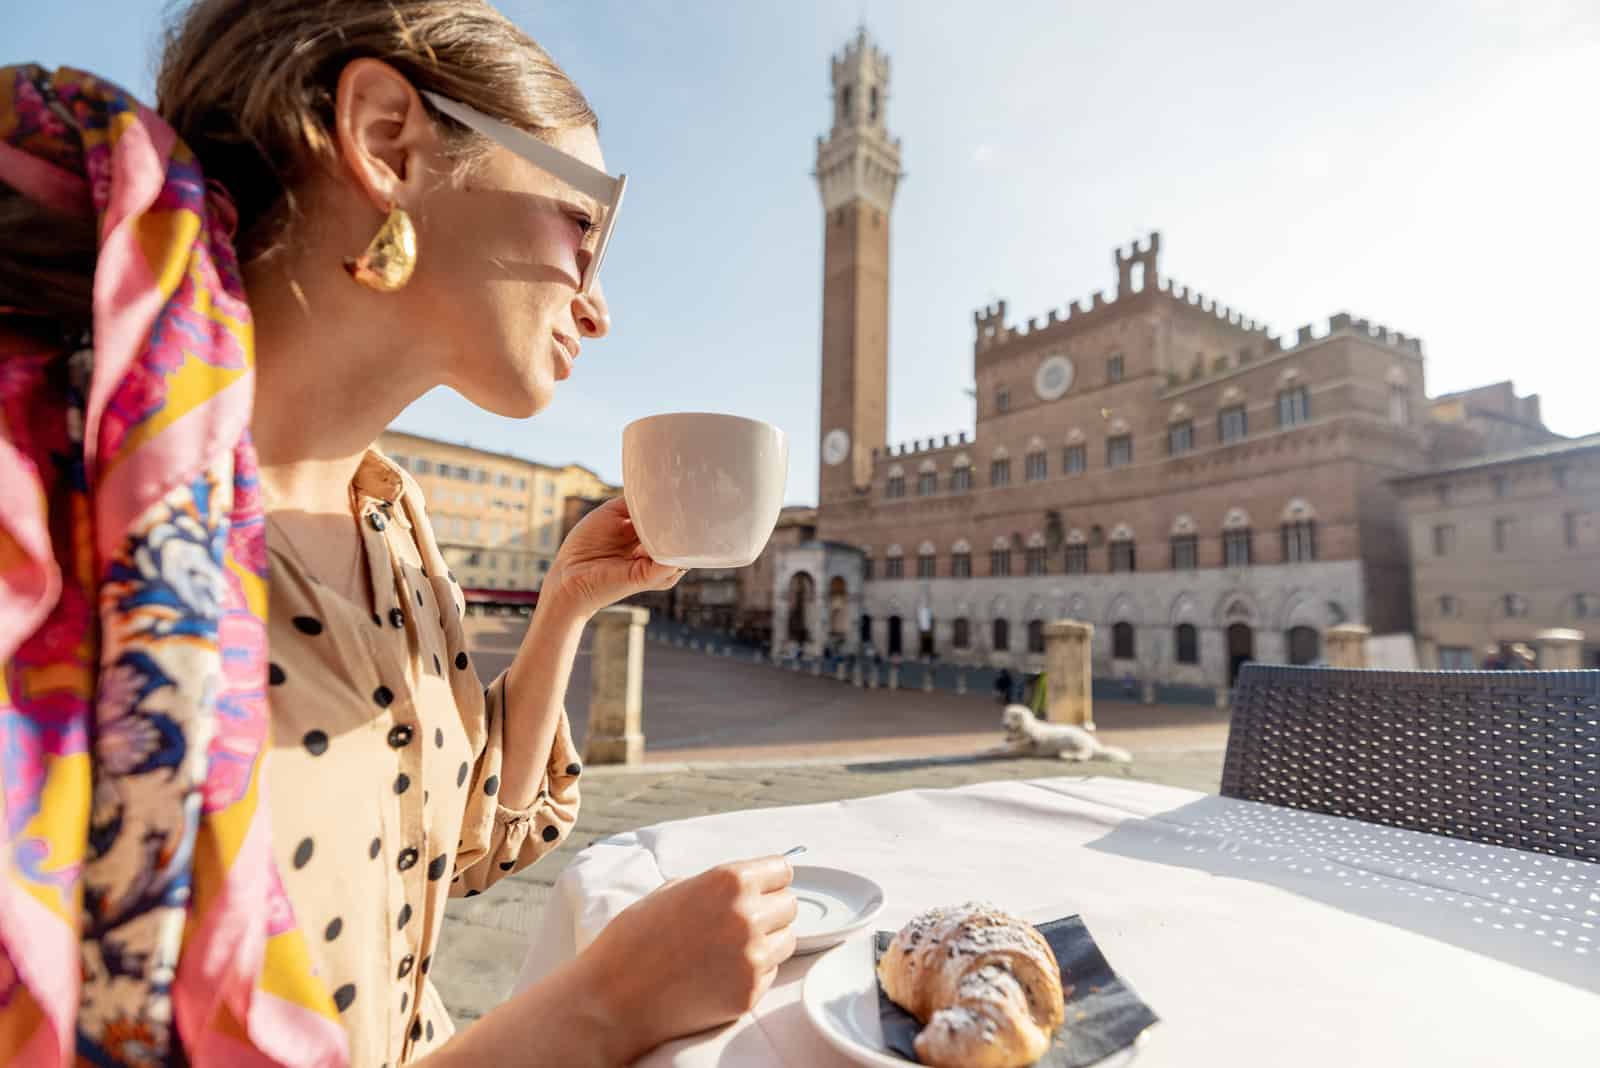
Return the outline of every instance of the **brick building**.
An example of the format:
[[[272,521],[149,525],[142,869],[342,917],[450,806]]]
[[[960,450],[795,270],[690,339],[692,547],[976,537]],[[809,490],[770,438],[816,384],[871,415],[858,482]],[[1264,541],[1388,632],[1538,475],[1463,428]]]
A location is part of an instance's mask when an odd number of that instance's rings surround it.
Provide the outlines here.
[[[1443,466],[1396,481],[1409,519],[1419,656],[1424,666],[1459,669],[1482,666],[1488,649],[1521,642],[1537,647],[1540,633],[1554,628],[1581,632],[1586,641],[1583,659],[1587,666],[1600,667],[1600,434],[1579,439],[1556,441]]]
[[[1017,323],[1003,301],[974,313],[973,367],[978,399],[974,429],[891,447],[886,440],[889,225],[901,149],[885,126],[889,65],[862,31],[833,62],[834,122],[816,157],[824,223],[820,473],[816,539],[781,552],[773,577],[775,643],[794,635],[815,651],[828,641],[887,654],[1040,668],[1043,622],[1064,617],[1093,622],[1096,672],[1184,686],[1225,686],[1246,659],[1310,663],[1320,658],[1321,631],[1340,622],[1365,622],[1377,632],[1410,631],[1413,621],[1407,526],[1392,481],[1443,461],[1549,440],[1534,398],[1516,398],[1509,383],[1429,400],[1421,340],[1342,313],[1283,342],[1253,319],[1160,273],[1160,234],[1114,253],[1114,288]]]

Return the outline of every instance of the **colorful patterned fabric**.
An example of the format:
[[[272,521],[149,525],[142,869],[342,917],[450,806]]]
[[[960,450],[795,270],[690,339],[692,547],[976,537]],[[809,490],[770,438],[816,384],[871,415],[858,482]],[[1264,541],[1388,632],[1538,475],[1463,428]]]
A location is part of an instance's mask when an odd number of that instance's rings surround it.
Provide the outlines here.
[[[7,1065],[339,1065],[348,1059],[331,994],[316,975],[271,858],[263,762],[267,738],[265,631],[267,553],[258,483],[248,429],[253,383],[252,327],[231,239],[232,208],[208,189],[195,159],[165,123],[118,88],[81,71],[0,67],[0,181],[59,212],[95,214],[100,235],[91,336],[50,343],[48,326],[25,309],[0,309],[0,754],[0,1060]]]

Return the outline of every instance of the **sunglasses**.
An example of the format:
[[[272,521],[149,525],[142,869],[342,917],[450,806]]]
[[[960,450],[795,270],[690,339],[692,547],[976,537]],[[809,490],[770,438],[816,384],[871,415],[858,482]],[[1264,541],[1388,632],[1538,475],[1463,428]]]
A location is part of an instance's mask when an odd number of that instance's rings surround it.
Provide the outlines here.
[[[572,188],[587,195],[599,205],[603,217],[596,222],[599,232],[593,253],[580,278],[579,293],[589,294],[607,250],[626,187],[626,174],[614,177],[544,142],[521,129],[491,117],[457,101],[429,91],[423,91],[422,95],[444,114],[543,170]]]

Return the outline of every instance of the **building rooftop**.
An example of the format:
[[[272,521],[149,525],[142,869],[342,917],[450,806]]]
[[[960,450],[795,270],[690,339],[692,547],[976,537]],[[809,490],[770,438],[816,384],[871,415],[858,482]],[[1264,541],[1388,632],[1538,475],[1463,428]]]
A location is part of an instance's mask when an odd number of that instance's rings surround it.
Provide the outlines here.
[[[385,435],[405,438],[433,445],[445,446],[462,449],[487,457],[504,460],[555,472],[576,469],[586,472],[600,482],[606,481],[585,465],[574,462],[555,464],[533,460],[514,454],[486,449],[463,442],[445,440],[391,427],[384,431]]]
[[[1480,469],[1504,464],[1552,458],[1592,449],[1600,449],[1600,432],[1573,439],[1560,439],[1518,449],[1484,456],[1399,477],[1391,481],[1398,483],[1409,483],[1460,472]]]

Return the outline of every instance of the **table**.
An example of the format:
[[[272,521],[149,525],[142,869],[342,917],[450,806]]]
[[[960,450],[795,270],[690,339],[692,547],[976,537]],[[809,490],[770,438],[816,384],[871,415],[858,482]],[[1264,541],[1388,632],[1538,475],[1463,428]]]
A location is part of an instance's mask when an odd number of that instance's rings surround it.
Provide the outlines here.
[[[576,858],[559,879],[518,983],[527,984],[574,955],[616,913],[669,878],[691,875],[730,858],[808,844],[806,863],[858,870],[884,885],[889,901],[878,926],[892,930],[924,907],[978,898],[1037,921],[1079,912],[1114,967],[1163,1018],[1137,1050],[1139,1066],[1186,1066],[1545,1065],[1600,1065],[1600,866],[1126,780],[1105,778],[994,783],[945,791],[913,791],[834,803],[724,814],[659,825],[598,842]],[[815,1033],[799,1001],[804,976],[816,957],[789,961],[757,1009],[724,1029],[667,1044],[640,1062],[648,1067],[777,1065],[840,1068],[848,1064]]]

